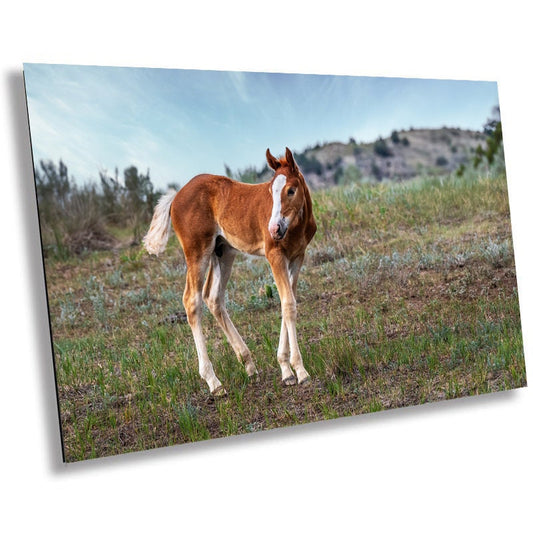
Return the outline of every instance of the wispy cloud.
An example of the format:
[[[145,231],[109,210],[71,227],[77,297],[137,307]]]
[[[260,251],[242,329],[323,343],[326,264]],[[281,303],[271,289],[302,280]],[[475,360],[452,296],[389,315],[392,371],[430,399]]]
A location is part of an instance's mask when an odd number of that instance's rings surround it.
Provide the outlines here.
[[[246,103],[251,103],[251,98],[248,92],[247,81],[247,75],[243,72],[229,72],[228,76],[233,85],[233,87],[241,100]]]

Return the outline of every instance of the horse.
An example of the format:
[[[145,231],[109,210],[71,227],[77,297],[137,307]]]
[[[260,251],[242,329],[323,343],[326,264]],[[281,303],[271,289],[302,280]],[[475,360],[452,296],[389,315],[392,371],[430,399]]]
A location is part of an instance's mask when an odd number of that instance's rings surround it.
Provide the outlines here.
[[[296,287],[306,248],[315,234],[317,227],[313,214],[311,196],[305,180],[290,150],[286,148],[284,157],[274,158],[268,148],[266,152],[267,162],[274,174],[269,182],[250,184],[239,182],[224,176],[205,174],[195,176],[177,192],[172,190],[160,198],[156,206],[149,230],[143,240],[144,246],[148,253],[158,255],[164,251],[172,225],[183,250],[187,267],[183,303],[194,340],[199,362],[199,374],[206,382],[212,396],[223,396],[227,394],[215,373],[207,352],[205,339],[201,326],[202,300],[216,319],[249,377],[255,377],[258,373],[249,349],[236,329],[227,312],[225,302],[225,291],[237,251],[267,258],[280,296],[282,314],[280,336],[277,354],[283,385],[303,384],[311,378],[304,366],[296,335]]]

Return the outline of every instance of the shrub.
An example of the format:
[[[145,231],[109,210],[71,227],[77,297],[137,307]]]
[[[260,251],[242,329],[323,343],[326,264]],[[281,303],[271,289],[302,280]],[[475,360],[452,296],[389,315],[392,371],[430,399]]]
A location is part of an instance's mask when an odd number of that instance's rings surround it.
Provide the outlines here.
[[[309,157],[304,154],[295,154],[294,156],[297,163],[301,170],[304,174],[309,173],[313,173],[318,175],[322,175],[323,171],[323,166],[314,155]]]
[[[344,169],[339,166],[336,171],[333,177],[334,183],[340,185],[347,185],[360,182],[361,180],[361,170],[357,167],[353,165],[349,165]]]
[[[51,253],[62,260],[71,255],[93,250],[110,249],[115,245],[115,240],[106,229],[107,223],[120,224],[133,229],[135,241],[139,239],[145,225],[149,221],[159,194],[154,191],[149,174],[139,174],[136,167],[131,166],[124,171],[124,186],[119,183],[117,169],[114,178],[107,176],[105,172],[100,172],[100,187],[93,183],[77,185],[73,177],[69,176],[67,167],[61,160],[58,167],[51,161],[40,161],[39,168],[34,169],[44,254]]]
[[[383,138],[379,137],[377,141],[375,141],[374,146],[374,152],[378,155],[382,157],[389,157],[393,155],[392,151],[388,146],[386,142]]]
[[[371,171],[373,176],[379,181],[381,181],[383,177],[383,175],[382,171],[378,165],[374,162],[372,164]]]
[[[123,210],[123,189],[118,180],[118,167],[115,171],[115,177],[111,177],[106,174],[106,172],[100,172],[100,182],[102,189],[102,207],[108,221],[116,224],[122,220],[124,215]]]

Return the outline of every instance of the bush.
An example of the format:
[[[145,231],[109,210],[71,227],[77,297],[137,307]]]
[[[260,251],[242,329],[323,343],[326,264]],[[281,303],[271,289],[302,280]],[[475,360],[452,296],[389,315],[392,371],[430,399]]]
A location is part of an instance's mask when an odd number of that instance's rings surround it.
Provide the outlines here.
[[[102,189],[102,205],[103,211],[106,215],[108,221],[116,224],[123,220],[124,215],[123,210],[124,199],[123,196],[123,189],[118,180],[118,169],[115,169],[115,178],[109,176],[104,172],[100,172],[100,181]]]
[[[244,183],[256,183],[260,181],[260,174],[264,173],[264,169],[260,172],[253,166],[249,166],[242,170],[232,171],[228,165],[225,165],[225,172],[228,177]]]
[[[73,254],[80,254],[85,251],[109,249],[115,246],[116,241],[107,230],[107,224],[112,223],[133,229],[134,241],[138,241],[146,223],[150,220],[158,195],[154,190],[148,173],[144,175],[138,173],[136,167],[129,167],[124,172],[125,187],[119,184],[117,169],[114,178],[109,177],[104,173],[100,173],[100,187],[93,183],[88,183],[80,186],[69,176],[67,167],[61,160],[58,167],[51,161],[40,161],[40,168],[34,168],[44,255],[51,254],[60,259],[64,259]]]
[[[375,141],[374,146],[374,151],[378,156],[385,157],[391,157],[393,154],[392,150],[389,148],[386,142],[383,138],[379,137],[377,141]]]
[[[379,181],[381,181],[383,178],[383,174],[381,169],[374,161],[372,164],[371,171],[372,175]]]
[[[362,177],[361,170],[357,167],[353,165],[349,165],[344,170],[340,165],[334,173],[333,180],[335,184],[344,186],[347,185],[360,182]]]
[[[67,166],[60,161],[58,169],[52,161],[44,162],[40,162],[41,171],[35,168],[35,176],[44,255],[52,254],[58,258],[64,259],[73,254],[78,254],[86,250],[108,249],[114,245],[114,239],[105,231],[102,210],[103,202],[94,185],[77,186],[74,181],[69,178]]]
[[[323,167],[321,163],[316,158],[314,155],[309,157],[304,154],[295,154],[294,156],[297,163],[303,174],[312,173],[319,175],[322,175],[323,171]]]

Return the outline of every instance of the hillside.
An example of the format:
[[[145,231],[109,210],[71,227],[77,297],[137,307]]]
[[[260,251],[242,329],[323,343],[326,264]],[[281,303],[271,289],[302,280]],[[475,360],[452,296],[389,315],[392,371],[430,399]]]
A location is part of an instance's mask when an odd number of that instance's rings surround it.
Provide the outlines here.
[[[315,189],[356,181],[378,181],[389,180],[400,181],[423,174],[430,175],[449,174],[472,159],[478,145],[485,145],[486,136],[483,132],[444,127],[439,129],[412,129],[392,132],[391,136],[368,143],[358,143],[352,139],[347,143],[331,142],[309,148],[300,153],[295,153],[295,157],[310,185]],[[266,179],[262,171],[259,180]]]

